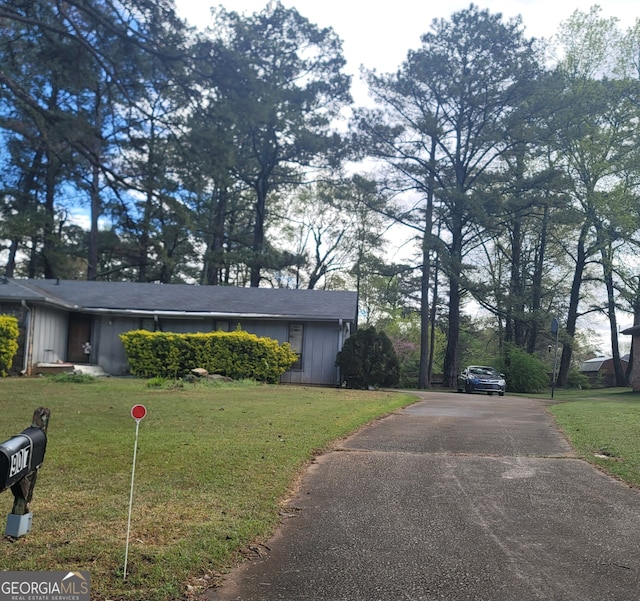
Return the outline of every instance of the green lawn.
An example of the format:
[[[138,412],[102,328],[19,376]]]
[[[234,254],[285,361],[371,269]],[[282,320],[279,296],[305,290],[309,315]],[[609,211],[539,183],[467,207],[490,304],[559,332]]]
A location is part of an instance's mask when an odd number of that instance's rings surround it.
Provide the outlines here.
[[[184,388],[150,388],[145,381],[133,379],[101,379],[88,383],[63,383],[49,379],[0,378],[0,443],[29,426],[34,409],[42,405],[51,409],[47,453],[39,475],[31,508],[33,515],[32,532],[16,541],[1,538],[0,570],[90,570],[93,600],[165,600],[182,598],[187,584],[199,584],[203,576],[212,577],[233,563],[241,549],[251,542],[268,536],[278,524],[280,505],[306,462],[338,439],[371,420],[416,400],[402,393],[244,384],[213,385],[186,384]],[[132,523],[126,582],[123,573],[135,424],[130,415],[131,406],[144,403],[149,413],[140,424]],[[14,499],[9,490],[0,495],[2,532]]]
[[[576,391],[559,391],[555,396],[559,404],[552,405],[549,409],[579,455],[585,459],[636,487],[640,487],[640,393],[634,393],[628,388],[604,389]]]
[[[243,383],[220,386],[187,384],[182,388],[150,388],[145,381],[133,379],[100,379],[87,383],[64,383],[48,379],[0,378],[0,442],[28,427],[34,409],[43,405],[52,409],[47,454],[34,492],[32,532],[16,541],[1,538],[0,570],[90,570],[92,582],[92,599],[161,601],[183,598],[187,584],[199,586],[228,568],[250,542],[266,538],[278,524],[280,505],[308,460],[366,422],[416,400],[413,396],[390,392],[364,392],[335,389],[256,385]],[[635,486],[640,486],[640,396],[624,388],[586,391],[557,391],[549,409],[580,455]],[[132,405],[144,403],[149,413],[140,425],[127,581],[123,580],[123,571],[135,423],[129,414]],[[0,497],[5,509],[0,511],[2,531],[14,497],[7,490]]]

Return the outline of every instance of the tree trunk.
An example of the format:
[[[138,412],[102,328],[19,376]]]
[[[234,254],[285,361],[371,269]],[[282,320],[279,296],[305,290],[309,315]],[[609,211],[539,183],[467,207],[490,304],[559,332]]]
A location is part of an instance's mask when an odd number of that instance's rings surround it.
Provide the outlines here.
[[[58,274],[55,256],[57,248],[57,242],[54,235],[55,227],[55,185],[58,168],[58,160],[55,154],[52,150],[48,150],[47,153],[45,203],[45,212],[42,237],[43,241],[42,255],[43,261],[43,272],[45,279],[54,279]]]
[[[620,356],[618,336],[618,328],[616,314],[616,306],[614,294],[614,286],[611,259],[612,249],[608,246],[601,246],[601,255],[603,266],[604,277],[607,293],[607,310],[610,329],[611,340],[612,356],[616,385],[619,387],[626,386],[628,382],[622,367]]]
[[[211,201],[214,206],[214,211],[210,235],[205,256],[205,260],[201,282],[207,285],[216,285],[220,284],[223,278],[224,258],[224,243],[225,221],[229,195],[227,189],[217,189],[212,195]]]
[[[6,263],[4,275],[9,278],[13,278],[15,273],[17,251],[19,246],[19,239],[14,239],[11,240],[9,248],[7,263]]]
[[[573,343],[573,339],[575,335],[580,297],[580,291],[582,278],[586,263],[585,242],[589,226],[586,222],[582,227],[578,243],[575,269],[571,289],[567,316],[566,331],[567,336],[563,341],[563,345],[559,368],[556,382],[557,386],[562,387],[567,385],[572,355]]]
[[[519,347],[524,347],[524,333],[523,320],[524,310],[522,282],[521,266],[522,248],[521,220],[517,219],[512,222],[511,231],[511,262],[509,292],[509,297],[507,300],[507,315],[505,321],[505,334],[504,338],[507,343],[513,343]]]
[[[430,315],[430,348],[428,368],[427,372],[429,381],[430,384],[432,378],[435,346],[435,332],[437,312],[438,287],[439,267],[439,260],[436,254],[434,265],[433,282],[433,291]]]
[[[548,214],[548,207],[544,205],[540,237],[536,253],[532,283],[532,298],[531,309],[534,315],[539,315],[541,309],[542,297],[542,286],[547,240]],[[539,323],[537,319],[534,319],[528,337],[527,352],[532,355],[537,347],[537,340],[539,329]]]
[[[460,304],[461,300],[460,283],[462,260],[462,227],[461,223],[456,224],[457,219],[453,219],[454,225],[451,229],[452,237],[449,260],[449,302],[447,344],[445,353],[443,374],[444,386],[449,387],[455,387],[457,383],[458,367],[458,355],[460,320]]]
[[[447,347],[445,352],[443,382],[444,386],[452,388],[456,386],[458,371],[458,352],[459,340],[460,318],[460,301],[459,278],[459,274],[453,274],[449,279],[450,295],[450,299],[448,319]]]
[[[98,224],[102,209],[100,195],[100,168],[99,161],[102,153],[101,140],[102,125],[101,108],[101,94],[99,88],[95,91],[94,114],[94,126],[91,161],[92,176],[90,190],[90,226],[88,250],[88,255],[87,280],[96,280],[98,269],[98,241],[99,237]]]
[[[253,243],[252,249],[253,251],[253,257],[250,272],[250,287],[259,287],[261,279],[261,271],[264,264],[264,233],[266,213],[266,208],[267,186],[265,180],[261,179],[257,182],[256,189],[255,217]]]
[[[21,178],[24,182],[21,187],[17,201],[18,205],[17,207],[18,211],[31,214],[34,210],[31,200],[34,189],[36,176],[42,165],[43,152],[40,148],[35,154],[30,167],[25,177]],[[12,278],[15,272],[18,252],[22,241],[21,237],[11,238],[9,249],[7,262],[5,270],[5,276]]]
[[[420,357],[418,387],[424,389],[431,387],[431,379],[433,360],[433,343],[434,337],[429,335],[430,329],[433,325],[431,321],[431,313],[429,309],[429,290],[431,275],[431,257],[433,249],[432,239],[433,233],[433,203],[435,180],[434,176],[437,144],[436,140],[432,137],[430,151],[430,165],[428,178],[422,247],[421,301]],[[436,296],[435,291],[432,300],[432,305],[435,306]]]
[[[153,198],[153,194],[151,190],[147,190],[146,196],[146,200],[143,211],[143,217],[141,225],[141,231],[139,236],[138,255],[138,282],[147,282],[147,271],[149,259],[148,253],[150,242],[150,227]]]
[[[429,296],[430,272],[430,244],[426,241],[432,234],[424,232],[422,251],[422,258],[423,262],[421,278],[421,309],[420,318],[421,322],[420,343],[420,358],[418,388],[423,389],[427,389],[431,387],[429,370],[430,360],[430,341],[429,337],[430,325]],[[426,227],[430,227],[430,219],[427,223]]]
[[[98,263],[98,223],[101,212],[100,189],[99,190],[100,180],[100,168],[95,162],[92,166],[92,176],[90,196],[91,198],[91,220],[89,236],[87,277],[88,281],[97,279]]]

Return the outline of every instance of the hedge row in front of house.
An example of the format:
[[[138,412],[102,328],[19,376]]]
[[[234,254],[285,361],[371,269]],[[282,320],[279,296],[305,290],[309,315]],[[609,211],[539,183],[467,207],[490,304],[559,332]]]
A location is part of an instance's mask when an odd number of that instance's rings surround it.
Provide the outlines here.
[[[17,318],[7,315],[0,315],[0,376],[4,377],[8,375],[8,372],[12,365],[15,356],[18,350],[19,327]]]
[[[144,330],[133,330],[120,335],[128,357],[130,372],[137,377],[152,377],[175,378],[183,377],[195,368],[204,368],[210,373],[222,375],[236,380],[249,379],[269,383],[277,383],[281,375],[296,362],[297,357],[288,343],[280,344],[277,340],[258,336],[242,331],[227,332],[193,333],[152,332]]]

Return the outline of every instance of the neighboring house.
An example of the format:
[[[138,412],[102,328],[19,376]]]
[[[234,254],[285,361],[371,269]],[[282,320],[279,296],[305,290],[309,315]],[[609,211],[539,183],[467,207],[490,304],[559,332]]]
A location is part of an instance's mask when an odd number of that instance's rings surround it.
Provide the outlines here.
[[[613,364],[613,357],[601,356],[584,361],[580,367],[580,371],[588,377],[591,384],[606,387],[613,387],[616,385],[615,380],[615,372]],[[630,357],[626,355],[621,358],[622,370],[626,371]]]
[[[11,372],[33,375],[64,364],[91,364],[99,366],[110,375],[119,376],[129,374],[127,356],[118,334],[135,329],[187,332],[231,331],[240,328],[248,332],[290,343],[300,357],[299,362],[281,377],[281,382],[316,385],[340,385],[340,376],[335,364],[336,355],[355,328],[357,309],[357,292],[255,288],[68,280],[29,280],[1,278],[0,283],[0,313],[18,317],[20,329],[20,347]]]
[[[622,331],[623,334],[632,336],[631,356],[637,357],[640,347],[640,325],[637,324]],[[631,367],[630,380],[630,384],[634,392],[640,392],[640,361],[630,359],[632,364]]]

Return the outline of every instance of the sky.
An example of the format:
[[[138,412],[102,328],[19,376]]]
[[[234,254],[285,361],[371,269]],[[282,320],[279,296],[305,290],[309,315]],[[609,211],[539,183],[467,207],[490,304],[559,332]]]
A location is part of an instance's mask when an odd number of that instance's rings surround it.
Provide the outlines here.
[[[408,50],[419,48],[421,35],[430,31],[433,19],[440,18],[448,19],[452,13],[469,8],[471,0],[381,0],[378,4],[343,0],[281,0],[284,6],[296,8],[301,15],[320,27],[331,27],[342,40],[344,55],[347,61],[346,71],[354,76],[354,97],[358,101],[358,74],[361,65],[379,72],[394,72],[406,57]],[[476,5],[493,13],[501,13],[505,19],[521,16],[527,37],[553,37],[560,23],[568,18],[577,9],[587,13],[592,5],[599,4],[605,17],[618,17],[621,28],[631,27],[640,16],[640,2],[636,0],[549,0],[476,0]],[[229,10],[250,14],[261,10],[267,5],[267,0],[175,0],[180,16],[193,25],[203,29],[210,21],[210,6],[222,5]],[[372,10],[366,6],[376,6]]]

